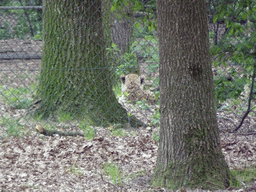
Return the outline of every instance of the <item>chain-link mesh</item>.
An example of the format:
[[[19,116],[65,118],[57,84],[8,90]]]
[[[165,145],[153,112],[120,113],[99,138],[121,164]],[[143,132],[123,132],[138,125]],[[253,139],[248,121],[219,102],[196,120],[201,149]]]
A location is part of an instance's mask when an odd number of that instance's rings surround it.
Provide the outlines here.
[[[45,18],[49,19],[54,18],[43,26],[42,1],[19,1],[14,0],[6,2],[1,0],[0,15],[0,134],[1,139],[13,136],[22,136],[38,132],[45,135],[51,135],[58,134],[66,136],[73,136],[80,135],[95,138],[99,127],[125,128],[146,126],[154,138],[158,138],[159,118],[159,62],[156,7],[154,1],[140,1],[136,3],[126,1],[121,4],[102,1],[102,8],[96,7],[95,2],[86,1],[77,8],[77,2],[58,5],[59,0],[45,8]],[[208,5],[210,42],[213,61],[212,66],[215,88],[215,96],[219,129],[222,137],[222,146],[225,153],[232,149],[232,154],[225,156],[229,163],[235,157],[239,159],[229,166],[235,167],[246,166],[249,160],[255,160],[255,133],[256,126],[255,109],[256,89],[254,85],[256,67],[255,56],[255,9],[255,4],[243,6],[234,3],[225,5],[227,10],[225,14],[232,8],[243,13],[242,17],[234,12],[228,16],[220,15],[218,6],[209,1]],[[85,18],[79,13],[85,13]],[[55,24],[57,28],[51,29]],[[45,43],[43,44],[43,34]]]

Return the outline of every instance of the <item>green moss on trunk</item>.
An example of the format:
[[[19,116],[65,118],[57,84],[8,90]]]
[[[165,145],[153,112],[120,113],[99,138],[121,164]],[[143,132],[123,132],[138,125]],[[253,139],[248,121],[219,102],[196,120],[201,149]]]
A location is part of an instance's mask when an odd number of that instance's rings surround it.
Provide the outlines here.
[[[105,58],[105,46],[102,23],[101,6],[101,0],[95,0],[82,1],[76,0],[48,0],[44,2],[44,34],[43,55],[39,86],[37,94],[42,100],[41,105],[36,114],[45,117],[58,114],[60,112],[67,112],[76,117],[86,118],[96,125],[103,125],[107,123],[125,123],[129,120],[126,111],[118,102],[112,90],[112,81],[110,75],[109,66]],[[143,125],[133,117],[131,124]]]

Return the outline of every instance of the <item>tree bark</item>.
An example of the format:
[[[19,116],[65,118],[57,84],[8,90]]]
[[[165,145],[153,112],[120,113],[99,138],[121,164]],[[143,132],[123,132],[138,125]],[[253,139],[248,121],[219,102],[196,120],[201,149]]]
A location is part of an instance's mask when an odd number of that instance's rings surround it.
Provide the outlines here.
[[[133,30],[134,23],[133,10],[134,3],[128,1],[127,0],[125,4],[124,2],[120,5],[121,9],[122,10],[116,9],[112,14],[112,42],[116,44],[118,49],[121,51],[121,55],[130,51],[130,46],[132,42]]]
[[[139,75],[140,73],[138,62],[134,63],[128,63],[136,57],[137,60],[137,55],[131,54],[131,45],[133,41],[133,33],[134,17],[132,16],[133,10],[133,3],[129,2],[128,4],[123,3],[113,12],[111,12],[111,7],[113,6],[114,2],[110,0],[102,0],[102,9],[104,32],[104,36],[106,43],[106,47],[111,49],[113,43],[116,44],[119,51],[112,50],[107,52],[107,58],[106,56],[107,61],[112,68],[111,74],[113,78],[113,86],[119,86],[120,80],[120,73],[121,73],[120,69],[122,69],[122,74],[135,73]],[[131,57],[127,61],[127,55]],[[125,67],[120,67],[122,65]],[[121,10],[118,9],[121,8]]]
[[[206,5],[204,0],[157,0],[158,16],[158,33],[159,37],[160,71],[160,139],[157,164],[152,182],[153,186],[163,186],[169,188],[175,189],[183,187],[194,188],[217,189],[223,189],[229,187],[230,180],[235,181],[228,168],[221,150],[219,133],[217,123],[214,96],[213,78],[209,50],[209,43],[207,19]]]
[[[105,125],[109,123],[125,123],[129,121],[133,126],[141,126],[141,122],[137,121],[134,117],[128,118],[126,111],[118,102],[112,89],[112,81],[110,77],[109,65],[105,60],[106,55],[105,50],[105,44],[102,25],[101,0],[89,0],[85,1],[75,0],[46,0],[44,3],[44,37],[42,66],[38,91],[37,94],[42,100],[41,105],[36,114],[46,118],[50,115],[59,115],[61,112],[68,113],[75,117],[87,118],[89,122],[98,125]]]

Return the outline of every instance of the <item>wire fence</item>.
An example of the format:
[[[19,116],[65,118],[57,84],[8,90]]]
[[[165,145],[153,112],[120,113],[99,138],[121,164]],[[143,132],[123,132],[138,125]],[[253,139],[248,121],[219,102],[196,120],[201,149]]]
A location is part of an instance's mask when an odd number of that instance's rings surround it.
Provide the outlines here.
[[[158,84],[159,80],[158,68],[159,62],[157,33],[155,29],[156,15],[154,8],[151,8],[149,12],[144,11],[146,7],[151,5],[145,5],[144,10],[133,12],[129,17],[121,15],[120,11],[111,13],[111,24],[103,20],[103,25],[109,25],[110,29],[106,30],[111,37],[111,45],[109,42],[106,47],[107,54],[111,56],[116,65],[108,66],[116,76],[122,78],[116,78],[113,87],[116,96],[129,113],[138,115],[140,119],[146,124],[152,126],[159,126],[159,114],[158,110],[159,104],[159,88]],[[23,118],[27,109],[33,104],[33,98],[36,94],[41,66],[43,26],[42,21],[42,6],[36,6],[4,6],[0,7],[1,21],[0,38],[1,50],[0,54],[1,70],[1,105],[3,109],[1,115],[2,119],[19,122],[18,119]],[[255,74],[252,68],[254,60],[242,62],[239,58],[235,58],[227,54],[223,57],[221,52],[216,52],[213,58],[213,71],[215,80],[216,94],[216,103],[218,110],[218,116],[220,121],[225,119],[232,123],[232,128],[229,123],[220,124],[230,130],[239,129],[239,126],[245,127],[243,132],[254,132],[255,128],[254,110],[255,102],[255,88],[252,87],[254,82],[253,78]],[[224,42],[224,37],[227,33],[228,28],[226,23],[222,22],[213,22],[209,18],[209,24],[210,40],[213,47],[224,46],[218,42]],[[129,82],[135,83],[137,87],[137,93],[129,94],[128,99],[124,100],[122,96],[129,88]],[[249,38],[251,33],[248,28],[248,21],[243,20],[241,25],[244,29],[243,33],[245,37]],[[243,43],[243,39],[239,37],[228,37],[233,40],[234,44],[238,42]],[[20,113],[14,119],[12,114],[14,111]],[[129,7],[125,8],[127,14],[130,10]],[[139,75],[128,75],[136,72]],[[252,31],[253,24],[249,27]],[[5,127],[8,123],[2,123]]]
[[[159,77],[158,68],[159,64],[157,31],[156,30],[156,13],[154,5],[144,3],[142,7],[133,12],[129,4],[122,8],[118,7],[113,11],[105,11],[101,18],[105,37],[105,60],[108,60],[108,65],[104,66],[87,65],[87,70],[103,69],[108,66],[110,73],[104,77],[111,79],[111,86],[117,100],[128,113],[133,115],[145,125],[153,127],[159,127]],[[41,69],[43,28],[42,17],[42,5],[37,6],[32,4],[32,6],[0,6],[0,13],[1,18],[0,25],[0,61],[1,67],[0,71],[1,113],[1,137],[24,134],[23,127],[35,127],[40,118],[27,118],[28,111],[37,109],[41,101],[37,99],[40,80],[40,73]],[[238,44],[249,47],[248,43],[254,36],[255,21],[247,19],[234,21],[240,28],[240,33],[230,35],[230,27],[222,20],[213,21],[213,17],[209,17],[209,28],[211,48],[213,55],[213,64],[212,68],[214,76],[216,104],[218,120],[220,131],[230,132],[235,130],[242,134],[255,134],[255,98],[256,90],[254,85],[255,75],[255,56],[245,58],[242,48],[233,48]],[[44,123],[53,129],[63,124],[76,126],[81,122],[76,120],[68,112],[59,114],[54,121],[49,119]],[[224,52],[228,46],[234,50]],[[71,104],[76,105],[79,101],[73,100]],[[67,100],[74,99],[72,93]],[[18,1],[13,1],[13,4],[20,5]],[[61,70],[71,70],[64,66]],[[250,54],[251,49],[244,51]],[[80,72],[86,69],[79,67]],[[53,53],[56,47],[51,47]],[[59,17],[65,17],[61,13]],[[100,80],[106,82],[105,78]],[[96,85],[101,86],[102,82]],[[53,102],[52,106],[57,105]]]
[[[149,1],[144,1],[136,8],[134,4],[116,5],[109,4],[103,0],[101,14],[97,7],[88,20],[78,15],[82,12],[89,14],[82,8],[74,8],[69,18],[64,12],[71,7],[59,7],[55,4],[49,7],[43,7],[41,1],[28,1],[27,4],[13,0],[6,6],[0,6],[0,139],[34,134],[72,136],[80,135],[90,138],[96,138],[98,127],[131,128],[137,125],[146,127],[157,141],[160,122],[159,104],[159,58],[157,29],[157,16],[155,2]],[[212,69],[214,77],[216,107],[220,134],[223,139],[221,144],[224,153],[232,153],[227,156],[229,163],[234,156],[237,160],[237,165],[228,166],[248,165],[243,159],[256,159],[254,155],[255,151],[256,118],[255,114],[256,100],[255,75],[256,71],[255,46],[256,27],[254,19],[256,13],[250,12],[241,19],[232,17],[228,22],[223,18],[214,19],[213,7],[208,7],[209,18],[208,23],[212,57]],[[54,17],[56,26],[53,31],[51,25],[43,25],[43,8],[45,12],[44,19]],[[54,10],[59,13],[51,14]],[[63,25],[66,31],[62,32]]]

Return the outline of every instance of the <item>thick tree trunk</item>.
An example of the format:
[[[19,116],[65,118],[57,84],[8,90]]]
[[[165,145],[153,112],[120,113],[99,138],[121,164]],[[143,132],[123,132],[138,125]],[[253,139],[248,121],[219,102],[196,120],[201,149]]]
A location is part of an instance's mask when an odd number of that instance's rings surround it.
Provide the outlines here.
[[[81,1],[77,0],[46,0],[44,3],[44,38],[42,67],[38,92],[38,96],[42,99],[41,106],[36,113],[46,118],[51,114],[63,112],[69,113],[73,116],[86,118],[96,125],[105,125],[105,123],[123,123],[128,122],[128,116],[126,112],[118,102],[112,90],[112,81],[109,75],[110,73],[108,64],[105,60],[105,46],[102,23],[101,6],[101,0],[95,0]],[[132,118],[130,121],[133,126],[139,122]]]
[[[157,163],[152,184],[156,186],[163,186],[175,189],[182,187],[197,188],[223,189],[229,187],[232,177],[221,150],[219,133],[217,125],[214,97],[213,77],[211,69],[211,64],[209,52],[209,44],[207,20],[207,14],[204,0],[185,0],[181,1],[173,0],[158,0],[157,4],[158,10],[158,19],[160,63],[160,112],[161,116],[160,121],[160,139]]]

